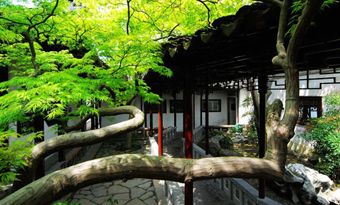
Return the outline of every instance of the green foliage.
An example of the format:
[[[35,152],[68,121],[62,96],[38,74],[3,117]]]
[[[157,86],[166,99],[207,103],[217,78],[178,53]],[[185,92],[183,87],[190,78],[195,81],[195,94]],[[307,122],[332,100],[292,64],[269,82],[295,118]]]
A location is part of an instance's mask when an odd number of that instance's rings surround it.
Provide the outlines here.
[[[319,157],[319,161],[316,165],[316,168],[321,172],[331,177],[331,178],[335,178],[337,173],[340,168],[340,129],[340,117],[339,112],[340,100],[340,93],[334,93],[326,97],[325,103],[328,111],[324,116],[320,118],[314,119],[306,125],[307,132],[301,135],[308,140],[315,141],[314,153]]]
[[[327,107],[326,108],[325,116],[329,116],[329,117],[338,115],[340,112],[340,92],[337,92],[330,94],[325,97],[325,103]]]
[[[53,204],[56,205],[81,205],[82,202],[80,201],[76,203],[72,203],[71,201],[73,200],[69,199],[68,200],[64,202],[60,202]]]
[[[113,201],[112,197],[111,197],[107,199],[107,202],[111,203],[109,204],[112,205],[118,205],[119,204],[117,199],[114,199]]]
[[[257,141],[258,139],[255,122],[256,118],[254,111],[253,102],[252,98],[251,97],[247,97],[242,103],[241,106],[245,108],[250,108],[250,110],[246,112],[241,116],[244,117],[248,117],[249,119],[248,124],[246,124],[243,128],[243,135],[247,137],[252,141]]]
[[[15,171],[26,166],[33,138],[39,137],[41,133],[34,133],[33,124],[36,117],[52,122],[61,122],[99,114],[97,105],[101,102],[109,107],[118,107],[126,104],[133,96],[139,96],[147,102],[156,103],[162,100],[158,95],[150,92],[150,87],[142,80],[150,70],[171,78],[172,72],[163,66],[162,57],[161,43],[169,38],[174,36],[191,34],[200,28],[207,28],[214,19],[234,13],[244,4],[248,4],[249,0],[233,1],[218,0],[214,1],[205,1],[207,8],[201,3],[195,0],[176,1],[154,0],[144,0],[130,1],[129,5],[125,0],[110,1],[106,0],[84,0],[73,2],[82,8],[71,11],[67,0],[45,0],[33,0],[33,6],[28,7],[5,0],[0,0],[0,69],[10,70],[9,80],[0,83],[0,140],[2,145],[0,149],[0,169],[7,171],[1,174],[2,183],[7,183],[16,179]],[[7,131],[8,127],[12,127],[18,123],[25,125],[22,129],[24,136],[11,142],[11,146],[7,146],[6,140],[17,137],[13,130]],[[24,0],[16,2],[31,2]]]
[[[30,157],[30,151],[33,145],[34,140],[37,138],[41,138],[42,136],[41,132],[30,134],[32,135],[24,136],[16,133],[12,130],[8,130],[0,132],[0,171],[1,169],[0,177],[1,181],[0,182],[1,185],[5,185],[9,184],[17,179],[18,173],[17,175],[16,170],[24,168],[27,164],[26,159]],[[11,141],[11,146],[8,146],[8,141]]]
[[[289,27],[288,32],[287,30],[286,35],[291,36],[292,36],[294,32],[298,22],[300,20],[302,11],[305,6],[307,3],[307,1],[297,0],[299,1],[294,1],[291,7],[291,14],[288,25]],[[326,8],[329,8],[332,4],[339,3],[339,1],[337,0],[325,0],[320,8],[320,12],[324,12]],[[314,26],[315,26],[315,22],[312,22],[311,25]]]

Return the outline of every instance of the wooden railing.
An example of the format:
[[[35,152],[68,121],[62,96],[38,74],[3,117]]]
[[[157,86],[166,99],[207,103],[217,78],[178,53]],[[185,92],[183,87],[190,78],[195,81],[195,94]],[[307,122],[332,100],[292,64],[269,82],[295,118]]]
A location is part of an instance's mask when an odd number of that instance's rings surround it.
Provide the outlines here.
[[[218,189],[223,192],[224,196],[231,200],[236,205],[279,205],[281,204],[268,198],[262,199],[258,198],[258,191],[242,179],[230,178],[217,178],[213,180],[209,180],[210,183],[214,185],[214,187]],[[214,157],[211,155],[206,155],[204,150],[195,144],[199,142],[194,139],[193,148],[193,159],[197,159],[209,157]],[[203,137],[197,139],[203,139],[205,127],[202,126],[195,129],[194,133],[202,133]],[[182,139],[183,143],[184,145],[184,139]]]

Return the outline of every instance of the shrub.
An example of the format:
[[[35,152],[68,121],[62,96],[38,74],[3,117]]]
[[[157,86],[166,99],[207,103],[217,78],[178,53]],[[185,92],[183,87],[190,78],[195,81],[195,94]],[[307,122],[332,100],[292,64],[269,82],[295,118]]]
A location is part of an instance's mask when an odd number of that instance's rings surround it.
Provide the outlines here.
[[[327,110],[323,117],[311,120],[312,121],[305,126],[307,132],[301,135],[306,139],[315,141],[314,153],[319,156],[319,160],[316,165],[316,169],[321,172],[331,177],[331,178],[335,178],[340,168],[340,114],[339,110],[340,106],[340,93],[335,93],[330,95],[326,96],[325,102]]]

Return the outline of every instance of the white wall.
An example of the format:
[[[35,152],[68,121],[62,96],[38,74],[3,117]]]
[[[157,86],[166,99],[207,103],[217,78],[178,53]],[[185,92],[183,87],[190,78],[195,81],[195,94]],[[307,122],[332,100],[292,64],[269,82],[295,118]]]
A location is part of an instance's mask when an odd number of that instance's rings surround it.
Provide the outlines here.
[[[209,93],[209,99],[221,99],[221,112],[210,112],[209,119],[211,125],[224,125],[228,124],[228,94],[224,91],[218,91],[220,92]],[[168,94],[163,94],[162,98],[166,101],[166,111],[163,115],[163,126],[174,126],[174,113],[170,113],[170,100],[174,100],[173,96]],[[195,95],[195,105],[192,110],[195,112],[195,128],[200,126],[200,94]],[[128,115],[122,115],[118,116],[115,116],[115,121],[112,122],[102,116],[102,127],[107,126],[111,124],[120,122],[128,119]],[[183,131],[183,113],[176,113],[177,125],[177,131]],[[146,114],[147,126],[150,127],[150,116],[149,111],[145,111],[144,102],[142,106],[142,111]],[[153,126],[158,128],[158,113],[153,113]],[[135,101],[135,106],[141,109],[141,100],[138,96]],[[183,92],[179,92],[181,93],[176,94],[176,100],[183,100]],[[205,126],[205,112],[202,116],[202,122]],[[229,97],[236,98],[238,97],[234,95]],[[203,100],[205,99],[205,95],[203,93]],[[246,94],[246,92],[242,92],[242,94]],[[105,104],[101,105],[105,107]],[[239,102],[236,100],[237,104]]]
[[[248,124],[249,120],[250,120],[249,117],[242,117],[245,113],[250,111],[253,108],[249,107],[243,107],[241,106],[244,100],[248,97],[250,97],[250,92],[249,92],[245,89],[241,89],[239,92],[239,98],[238,102],[239,112],[239,120],[238,124]]]
[[[300,80],[300,88],[299,95],[302,96],[318,96],[323,97],[322,100],[322,108],[324,112],[326,108],[324,101],[324,97],[329,94],[333,93],[337,91],[340,91],[340,84],[325,84],[321,86],[321,89],[300,89],[302,88],[306,88],[307,84],[306,80],[302,80],[301,82]],[[268,100],[269,103],[271,103],[276,99],[281,99],[283,103],[285,107],[286,94],[285,90],[272,90],[272,94]],[[328,78],[335,77],[337,82],[340,82],[340,74],[328,74],[326,75],[314,74],[309,77],[310,78]],[[330,82],[332,81],[328,79],[325,79],[321,80],[314,80],[309,82],[309,88],[318,88],[320,83],[323,82]],[[281,79],[277,79],[279,84],[284,84],[284,79],[282,78]],[[305,75],[301,75],[299,79],[306,78],[306,76]],[[273,84],[272,88],[276,88],[275,84],[274,86]]]

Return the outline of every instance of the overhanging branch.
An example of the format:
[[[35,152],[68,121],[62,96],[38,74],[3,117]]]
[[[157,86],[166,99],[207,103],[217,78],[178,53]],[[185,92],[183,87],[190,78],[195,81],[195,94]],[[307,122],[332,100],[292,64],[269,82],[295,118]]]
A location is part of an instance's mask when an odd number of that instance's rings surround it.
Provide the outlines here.
[[[226,157],[195,159],[172,158],[166,157],[150,156],[135,154],[125,154],[112,156],[89,161],[52,173],[28,185],[2,200],[0,204],[14,204],[18,205],[31,204],[49,204],[54,201],[69,193],[92,184],[121,179],[143,178],[168,180],[180,182],[188,182],[208,179],[228,177],[247,178],[262,178],[274,180],[279,180],[283,178],[283,173],[277,163],[269,160],[241,157]]]

